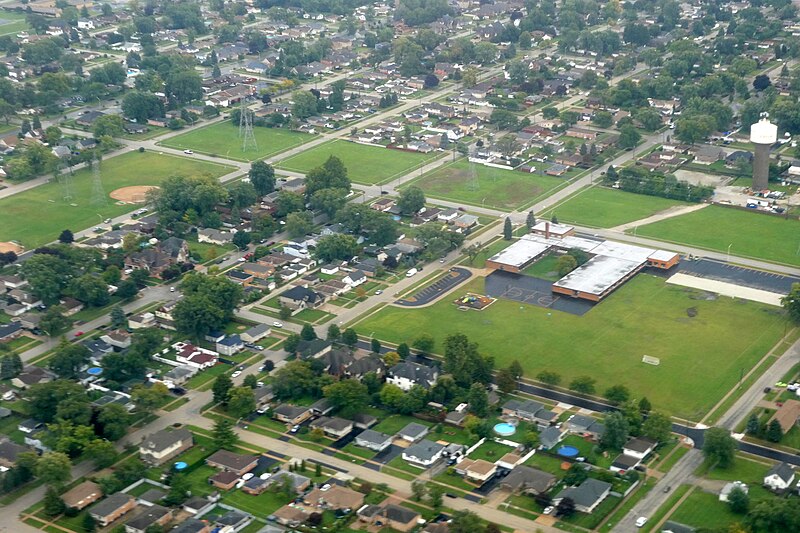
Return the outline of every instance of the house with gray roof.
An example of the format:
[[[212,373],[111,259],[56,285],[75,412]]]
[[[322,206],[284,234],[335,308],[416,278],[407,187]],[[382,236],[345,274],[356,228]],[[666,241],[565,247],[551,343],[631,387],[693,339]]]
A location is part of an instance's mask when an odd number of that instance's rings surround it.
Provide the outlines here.
[[[411,362],[403,361],[387,370],[387,376],[386,381],[395,385],[405,391],[409,391],[414,385],[418,385],[428,389],[434,385],[439,375],[439,371],[432,367]]]
[[[670,520],[671,521],[666,521],[660,529],[661,533],[695,533],[696,529],[690,526]]]
[[[795,478],[795,472],[790,465],[784,462],[781,462],[774,465],[766,474],[763,481],[764,486],[775,492],[781,493],[791,488]]]
[[[535,495],[545,493],[551,489],[555,484],[558,479],[553,475],[524,465],[520,465],[513,468],[509,474],[500,481],[499,486],[513,492],[517,492]]]
[[[588,478],[579,485],[563,489],[554,499],[552,503],[557,506],[563,499],[568,498],[572,499],[575,504],[576,510],[587,513],[593,512],[600,503],[610,494],[612,484],[592,478]]]
[[[425,439],[423,439],[405,449],[402,453],[402,458],[413,465],[426,468],[432,465],[442,457],[445,447],[444,445]]]
[[[397,435],[404,440],[411,442],[417,442],[429,433],[429,428],[422,424],[411,422],[399,431]]]
[[[141,459],[147,463],[153,465],[160,465],[168,461],[193,446],[193,435],[188,429],[182,428],[177,429],[167,428],[152,434],[145,439],[139,446],[139,451]]]
[[[355,445],[367,448],[374,451],[379,452],[383,451],[391,445],[393,440],[393,436],[369,429],[366,429],[356,436],[354,442]]]
[[[136,507],[136,501],[134,497],[128,494],[117,492],[104,499],[90,508],[89,513],[101,527],[105,527],[132,510]]]
[[[565,423],[564,426],[569,432],[585,436],[589,436],[595,438],[599,438],[605,431],[605,426],[597,420],[591,417],[583,415],[576,414],[571,416]]]
[[[255,343],[270,334],[271,328],[267,324],[258,324],[250,328],[241,334],[241,339],[246,342],[251,343]]]
[[[144,533],[153,526],[165,526],[172,518],[172,510],[157,504],[146,507],[138,514],[125,524],[125,533]]]

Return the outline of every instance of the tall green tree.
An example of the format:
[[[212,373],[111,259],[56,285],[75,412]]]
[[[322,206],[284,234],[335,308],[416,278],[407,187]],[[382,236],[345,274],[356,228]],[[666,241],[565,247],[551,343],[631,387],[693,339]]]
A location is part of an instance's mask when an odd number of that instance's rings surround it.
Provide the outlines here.
[[[503,233],[503,238],[506,240],[511,240],[513,237],[513,228],[512,223],[510,217],[506,217],[504,222]]]
[[[212,434],[212,438],[215,446],[222,449],[232,450],[239,443],[239,438],[233,429],[233,425],[227,418],[220,418],[215,422]]]
[[[704,440],[703,452],[707,459],[721,468],[727,468],[733,464],[735,456],[736,446],[736,442],[727,430],[723,428],[713,427],[705,431]]]
[[[369,404],[370,399],[367,386],[354,379],[345,379],[324,387],[323,392],[325,396],[338,411],[340,415],[345,418],[349,418],[353,415],[363,411]]]
[[[67,483],[71,477],[71,463],[69,457],[64,453],[54,451],[43,453],[39,459],[37,465],[37,477],[44,483],[52,487],[61,487]]]

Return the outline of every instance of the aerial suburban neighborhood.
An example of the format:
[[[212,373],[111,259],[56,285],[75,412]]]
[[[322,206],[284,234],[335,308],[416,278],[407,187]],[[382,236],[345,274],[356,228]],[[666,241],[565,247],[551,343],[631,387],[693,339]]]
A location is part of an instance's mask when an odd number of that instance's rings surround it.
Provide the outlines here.
[[[0,531],[19,533],[542,532],[767,533],[800,531],[800,148],[800,10],[792,0],[644,0],[200,0],[158,1],[0,0],[0,517]]]

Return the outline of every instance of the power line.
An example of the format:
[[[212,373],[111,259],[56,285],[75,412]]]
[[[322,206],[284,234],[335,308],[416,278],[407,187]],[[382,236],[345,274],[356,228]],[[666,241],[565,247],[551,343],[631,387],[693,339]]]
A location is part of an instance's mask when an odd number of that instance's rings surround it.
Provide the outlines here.
[[[252,112],[248,109],[244,99],[241,102],[240,111],[239,132],[239,136],[242,140],[242,151],[245,152],[252,148],[257,150],[257,142],[253,131]]]

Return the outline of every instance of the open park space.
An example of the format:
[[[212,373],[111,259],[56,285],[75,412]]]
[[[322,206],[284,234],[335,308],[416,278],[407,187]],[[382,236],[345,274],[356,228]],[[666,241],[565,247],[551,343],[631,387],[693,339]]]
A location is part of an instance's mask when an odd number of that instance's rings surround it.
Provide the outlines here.
[[[646,218],[671,207],[690,204],[683,202],[659,197],[644,195],[613,189],[598,187],[583,190],[555,208],[547,212],[548,217],[554,213],[561,223],[570,223],[589,226],[608,228]]]
[[[437,151],[427,154],[364,145],[342,140],[336,140],[323,144],[281,161],[277,166],[287,170],[305,173],[314,168],[320,166],[332,155],[341,159],[348,171],[349,178],[355,182],[363,184],[376,184],[385,183],[402,176],[422,166],[440,155]]]
[[[240,161],[252,161],[272,156],[291,148],[301,145],[315,138],[313,135],[281,129],[261,127],[254,127],[253,132],[258,146],[250,148],[246,151],[242,150],[243,145],[238,126],[233,125],[230,120],[226,120],[167,139],[159,143],[164,146],[181,150],[188,149],[202,153]]]
[[[796,218],[787,218],[720,206],[710,206],[704,209],[637,228],[637,235],[644,236],[726,252],[729,246],[731,255],[758,258],[791,265],[800,265],[800,221]]]
[[[78,231],[101,222],[106,218],[115,217],[137,209],[137,204],[119,204],[109,197],[105,206],[92,205],[92,170],[82,169],[75,172],[72,181],[72,200],[63,200],[64,190],[60,184],[53,181],[0,200],[0,241],[16,240],[29,249],[55,240],[63,229]],[[234,169],[229,166],[151,152],[131,152],[112,158],[103,160],[99,166],[106,194],[120,188],[137,185],[157,185],[165,178],[172,175],[183,175],[187,176],[207,174],[218,178]]]
[[[428,196],[453,201],[506,210],[510,210],[531,202],[566,185],[566,179],[533,173],[520,172],[489,167],[461,160],[440,167],[412,183],[423,189]]]
[[[595,379],[598,394],[613,385],[624,384],[638,398],[645,394],[658,410],[697,420],[737,384],[742,372],[748,372],[778,340],[783,332],[785,319],[778,308],[746,301],[715,297],[696,291],[668,285],[662,278],[647,274],[639,274],[583,316],[576,315],[502,299],[480,312],[459,310],[448,297],[428,307],[413,309],[386,307],[357,325],[359,330],[373,332],[376,338],[397,343],[413,341],[419,334],[419,325],[423,323],[436,340],[435,353],[441,348],[446,335],[464,333],[479,343],[481,352],[494,358],[496,368],[505,367],[515,359],[521,361],[527,377],[533,377],[543,369],[559,373],[565,386],[576,377],[586,375]],[[459,293],[485,293],[484,278],[477,278],[459,289]],[[642,363],[643,354],[660,358],[659,367]]]

